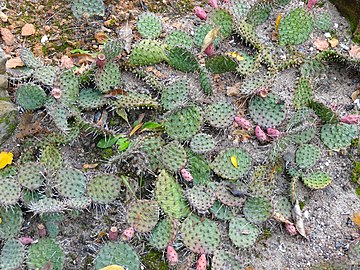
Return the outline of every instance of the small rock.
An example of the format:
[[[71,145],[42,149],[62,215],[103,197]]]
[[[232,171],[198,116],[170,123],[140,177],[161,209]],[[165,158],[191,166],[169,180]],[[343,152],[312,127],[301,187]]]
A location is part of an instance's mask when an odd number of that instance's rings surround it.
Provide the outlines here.
[[[1,11],[0,12],[0,18],[2,22],[7,22],[8,20],[8,16]]]
[[[6,66],[7,69],[10,69],[18,67],[24,66],[24,64],[20,58],[21,57],[14,57],[16,58],[12,58],[7,61]]]
[[[41,43],[38,43],[34,45],[33,52],[36,57],[42,57],[43,55],[43,47]]]
[[[22,36],[30,36],[34,34],[35,34],[36,31],[34,26],[35,25],[31,24],[26,23],[22,28],[21,33]]]
[[[16,39],[15,41],[15,36],[13,35],[9,29],[5,28],[1,28],[1,36],[5,44],[5,45],[10,46],[11,46],[15,43]]]
[[[327,32],[323,35],[327,38],[331,38],[331,34],[328,32]]]

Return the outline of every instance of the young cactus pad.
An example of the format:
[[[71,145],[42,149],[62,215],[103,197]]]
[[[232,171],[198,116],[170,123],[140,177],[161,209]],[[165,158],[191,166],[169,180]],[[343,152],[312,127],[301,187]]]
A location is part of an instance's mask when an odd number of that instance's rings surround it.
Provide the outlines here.
[[[21,267],[23,263],[25,253],[25,249],[23,245],[17,240],[13,239],[9,239],[11,240],[6,241],[2,249],[0,257],[0,269],[5,270],[10,270],[21,269]]]
[[[229,230],[229,236],[231,240],[234,244],[236,246],[239,248],[246,248],[250,247],[255,244],[257,238],[259,234],[259,231],[257,227],[249,222],[244,218],[239,217],[235,217],[230,221]]]
[[[153,247],[159,250],[162,250],[166,248],[171,241],[175,233],[175,236],[177,232],[176,230],[175,223],[171,220],[169,218],[165,218],[158,223],[152,232],[149,240],[149,244]]]
[[[121,187],[121,181],[119,177],[112,175],[102,174],[97,176],[96,176],[90,180],[88,184],[87,189],[88,194],[95,203],[105,204],[113,201],[117,198],[120,193]]]
[[[0,216],[2,221],[0,224],[0,239],[9,239],[17,236],[20,232],[22,226],[23,220],[22,211],[19,206],[14,206],[10,208],[0,208]]]
[[[329,185],[332,181],[332,179],[327,173],[321,172],[314,172],[303,177],[302,179],[305,185],[312,189],[320,189],[324,188]]]
[[[130,205],[127,216],[127,222],[137,231],[142,233],[146,232],[150,232],[156,225],[158,221],[159,217],[159,209],[158,205],[156,201],[146,200],[137,200]]]

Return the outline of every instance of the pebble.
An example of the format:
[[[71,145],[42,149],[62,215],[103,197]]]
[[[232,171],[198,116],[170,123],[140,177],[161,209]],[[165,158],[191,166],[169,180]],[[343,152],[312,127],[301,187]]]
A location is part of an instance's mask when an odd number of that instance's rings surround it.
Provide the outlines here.
[[[325,37],[330,38],[331,38],[331,34],[328,32],[327,31],[324,35]]]

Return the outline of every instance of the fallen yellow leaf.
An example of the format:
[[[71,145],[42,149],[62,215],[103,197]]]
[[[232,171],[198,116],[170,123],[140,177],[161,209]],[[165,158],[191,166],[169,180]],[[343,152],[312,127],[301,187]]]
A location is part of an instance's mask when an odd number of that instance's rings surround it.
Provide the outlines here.
[[[227,55],[235,59],[235,60],[240,61],[244,60],[244,57],[240,54],[236,52],[227,52],[226,55]]]
[[[130,136],[131,136],[137,132],[135,131],[138,131],[143,125],[143,123],[139,123],[141,124],[136,125],[131,131],[129,135]]]
[[[110,265],[108,266],[107,266],[99,270],[125,270],[122,266],[116,265]]]
[[[201,50],[201,52],[204,52],[209,45],[214,42],[215,39],[219,36],[220,32],[220,27],[217,27],[208,32],[204,39]]]
[[[354,213],[354,215],[352,219],[355,224],[359,227],[360,227],[360,213]]]
[[[276,29],[275,27],[277,33],[278,31],[278,29],[282,16],[281,12],[277,17],[276,22]]]
[[[339,44],[339,40],[335,38],[331,38],[333,39],[329,39],[328,41],[330,45],[333,49],[335,47]]]
[[[11,164],[13,159],[13,154],[10,152],[1,152],[0,155],[0,169],[4,168],[6,166]]]
[[[231,156],[231,161],[232,165],[236,168],[238,168],[238,164],[236,156]]]

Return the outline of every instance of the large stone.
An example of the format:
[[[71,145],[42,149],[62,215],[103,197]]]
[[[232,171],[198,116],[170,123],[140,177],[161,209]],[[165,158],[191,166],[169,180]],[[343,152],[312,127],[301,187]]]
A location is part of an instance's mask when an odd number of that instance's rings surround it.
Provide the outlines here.
[[[18,111],[15,105],[7,101],[1,100],[0,101],[0,146],[12,135],[17,126],[19,121],[18,112]]]

